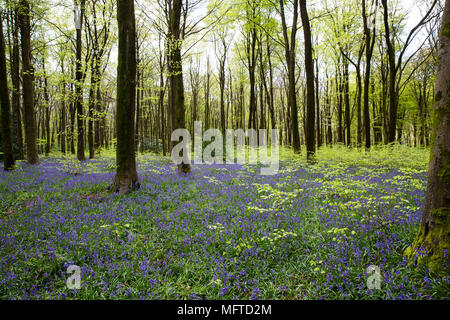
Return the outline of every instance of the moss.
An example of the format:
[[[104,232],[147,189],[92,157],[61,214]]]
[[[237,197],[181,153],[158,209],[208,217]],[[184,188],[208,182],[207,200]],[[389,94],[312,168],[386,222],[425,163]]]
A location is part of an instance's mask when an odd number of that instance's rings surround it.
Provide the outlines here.
[[[450,215],[450,208],[446,207],[444,207],[432,211],[431,215],[436,218],[438,222],[442,222],[442,220],[445,220],[445,217]]]
[[[440,36],[443,37],[448,37],[446,38],[450,39],[450,23],[448,23],[444,26],[443,26]]]
[[[438,173],[438,175],[441,181],[445,183],[450,183],[450,165],[449,161],[446,161],[443,166],[443,167]]]
[[[412,245],[405,250],[404,254],[410,262],[420,268],[428,267],[432,272],[450,274],[449,263],[450,242],[449,225],[450,207],[444,207],[433,211],[432,213],[434,224],[431,229],[423,224],[420,225],[418,233]]]
[[[443,104],[435,108],[432,114],[432,126],[431,130],[430,151],[430,163],[434,158],[434,148],[438,129],[443,120],[445,116],[450,110],[450,100]],[[448,89],[450,93],[450,84]],[[439,91],[438,96],[440,92],[442,96],[442,93]],[[436,99],[437,101],[437,96]]]

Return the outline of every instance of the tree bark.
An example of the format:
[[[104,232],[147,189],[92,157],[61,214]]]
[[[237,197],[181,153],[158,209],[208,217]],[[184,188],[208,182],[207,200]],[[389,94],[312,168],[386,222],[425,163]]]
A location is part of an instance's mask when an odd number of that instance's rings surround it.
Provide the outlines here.
[[[60,131],[61,151],[64,155],[66,152],[66,99],[66,85],[65,76],[64,63],[64,59],[65,58],[61,59],[61,71],[63,79],[62,78],[61,87],[61,91],[62,95],[61,100]]]
[[[256,41],[257,35],[256,28],[254,25],[253,28],[249,31],[247,43],[247,55],[249,75],[250,87],[249,115],[249,119],[248,126],[249,129],[257,129],[256,120],[256,92],[255,88],[256,84],[255,74],[256,64]]]
[[[307,98],[306,121],[306,138],[307,160],[310,162],[315,162],[315,129],[314,131],[315,123],[315,104],[314,81],[314,71],[313,60],[312,45],[310,23],[307,11],[307,7],[306,0],[300,0],[300,10],[303,27],[305,46],[305,66],[307,85]]]
[[[22,55],[23,89],[23,99],[25,123],[25,129],[27,153],[27,162],[32,165],[40,163],[38,155],[37,142],[37,133],[35,120],[34,101],[34,69],[31,60],[31,42],[30,11],[29,2],[26,0],[20,0],[19,21],[21,33]]]
[[[85,0],[81,0],[80,7],[81,5],[81,13],[80,20],[81,18],[80,28],[76,30],[76,77],[75,100],[75,105],[77,116],[77,156],[78,160],[83,161],[85,160],[84,126],[83,105],[82,82],[83,75],[82,72],[82,64],[81,60],[82,48],[82,28],[85,11]]]
[[[92,159],[95,157],[94,136],[94,131],[93,122],[95,105],[96,95],[96,82],[95,77],[96,79],[95,68],[94,63],[95,59],[92,59],[91,64],[91,75],[89,93],[88,117],[88,138],[89,158]]]
[[[210,92],[210,67],[209,56],[207,59],[207,66],[206,73],[205,78],[206,76],[205,83],[205,130],[208,130],[210,125],[210,110],[209,112],[210,106],[210,96],[209,98]]]
[[[348,61],[344,58],[343,71],[343,84],[344,106],[344,110],[345,108],[344,116],[344,120],[346,132],[345,138],[346,144],[348,146],[352,145],[351,144],[351,119],[350,114],[349,85],[349,65]]]
[[[367,150],[371,148],[370,125],[369,100],[370,81],[371,73],[371,63],[375,41],[375,27],[373,27],[372,34],[370,29],[369,29],[366,11],[366,0],[362,0],[362,7],[363,29],[365,40],[365,59],[366,57],[365,66],[364,82],[363,115],[363,122],[365,143],[365,147]]]
[[[440,37],[440,44],[436,83],[435,89],[436,93],[435,103],[433,111],[433,119],[431,157],[429,165],[427,191],[422,220],[417,236],[413,244],[405,253],[411,260],[417,259],[418,266],[425,266],[436,272],[443,270],[448,275],[450,271],[448,254],[450,250],[450,0],[446,0],[445,4]]]
[[[45,117],[44,122],[45,120],[45,127],[44,125],[45,131],[46,144],[45,149],[45,155],[48,156],[50,152],[51,139],[50,134],[50,98],[48,92],[48,83],[47,76],[45,72],[45,66],[44,68],[44,90],[45,110]]]
[[[24,159],[23,141],[22,124],[20,101],[20,63],[19,58],[20,52],[18,32],[19,32],[19,25],[17,11],[13,9],[11,13],[12,33],[12,56],[10,61],[11,69],[11,79],[13,88],[12,92],[13,128],[13,135],[17,142],[18,152],[20,161]]]
[[[317,143],[317,148],[320,148],[322,145],[321,124],[320,106],[319,89],[319,65],[318,58],[316,58],[315,61],[315,66],[316,70],[315,77],[315,88],[316,88],[315,92],[315,96],[316,116],[316,123]]]
[[[389,21],[389,17],[387,0],[381,0],[384,10],[384,18],[385,36],[387,48],[389,71],[389,114],[388,137],[388,143],[391,143],[395,141],[397,122],[398,96],[397,97],[396,82],[397,70],[395,58],[395,49],[391,39],[391,33]]]
[[[3,35],[3,26],[2,13],[0,10],[0,99],[1,111],[0,109],[2,143],[3,153],[4,170],[9,171],[13,170],[15,165],[12,142],[11,135],[11,126],[10,103],[9,97],[7,75],[6,66],[5,43]]]
[[[182,0],[173,0],[172,3],[169,14],[169,33],[168,37],[169,43],[169,63],[168,63],[170,87],[170,97],[172,128],[173,130],[186,128],[185,121],[185,102],[182,63],[181,50],[183,41],[180,28],[182,8],[183,5]],[[178,173],[186,174],[191,172],[190,163],[181,163],[178,167]]]
[[[298,117],[298,111],[296,95],[296,78],[295,74],[296,62],[295,56],[297,24],[299,7],[299,0],[293,0],[293,17],[290,38],[289,36],[286,22],[284,6],[284,1],[280,0],[280,12],[281,16],[285,51],[286,61],[288,72],[288,106],[290,110],[291,120],[292,144],[295,153],[300,152],[300,143]],[[306,1],[300,1],[300,10],[304,33],[306,38],[308,33],[308,39],[305,39],[305,57],[308,55],[306,47],[309,40],[309,48],[311,51],[311,61],[312,59],[312,50],[310,28],[306,7]],[[313,117],[312,138],[314,142],[314,115]],[[312,67],[312,61],[310,62],[305,62],[305,64],[311,63],[311,69]],[[309,150],[307,146],[308,153],[310,152],[311,146]]]
[[[135,148],[135,131],[134,133],[136,90],[136,58],[135,25],[134,0],[117,0],[117,13],[119,44],[118,53],[117,86],[117,106],[116,115],[117,137],[116,159],[117,165],[116,175],[113,182],[113,190],[116,192],[126,193],[139,188],[139,181],[136,169]]]

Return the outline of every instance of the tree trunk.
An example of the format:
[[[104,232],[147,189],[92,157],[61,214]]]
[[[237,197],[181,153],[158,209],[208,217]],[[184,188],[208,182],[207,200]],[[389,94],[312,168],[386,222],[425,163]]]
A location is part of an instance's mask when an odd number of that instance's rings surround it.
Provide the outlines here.
[[[326,135],[326,144],[328,145],[332,145],[333,141],[332,136],[332,116],[331,109],[330,88],[330,82],[332,85],[332,83],[331,79],[330,81],[327,73],[326,79],[327,83],[326,88]]]
[[[170,102],[171,110],[172,130],[181,129],[185,129],[185,104],[183,77],[181,52],[182,42],[180,26],[181,20],[182,7],[183,5],[182,0],[172,0],[172,7],[169,13],[169,33],[168,40],[170,41],[169,60],[168,67],[169,71],[170,91]],[[178,167],[178,173],[182,173],[186,174],[191,172],[190,164],[182,162]],[[180,156],[184,158],[184,154]]]
[[[363,122],[365,142],[365,147],[367,150],[371,148],[370,127],[369,100],[369,96],[371,69],[371,62],[375,41],[375,27],[373,28],[373,32],[371,35],[371,30],[369,29],[368,24],[366,12],[366,0],[362,0],[362,6],[363,28],[365,39],[365,53],[366,59],[365,63],[364,86],[363,118]]]
[[[293,20],[291,28],[291,33],[289,38],[284,9],[284,1],[280,0],[280,11],[282,23],[286,61],[288,72],[288,106],[290,110],[291,120],[292,143],[294,151],[296,153],[300,152],[300,143],[298,119],[298,112],[296,94],[296,78],[295,74],[296,62],[295,56],[297,24],[299,4],[298,0],[293,0]],[[305,39],[305,48],[306,46],[309,39],[311,52],[312,50],[311,43],[311,37],[309,27],[309,20],[306,9],[306,1],[300,1],[300,10],[304,33],[306,35],[309,31],[309,38]],[[314,116],[312,121],[313,121],[312,133],[314,136]],[[305,49],[305,56],[309,55],[306,48]],[[304,30],[308,27],[308,31]],[[311,53],[311,60],[312,58],[312,52]]]
[[[141,75],[140,66],[140,62],[139,47],[138,38],[136,38],[136,62],[137,66],[136,77],[136,109],[135,130],[135,148],[136,152],[138,151],[139,135],[143,133],[140,133],[141,128],[139,127],[140,123],[141,111],[141,101],[142,97],[141,96],[142,92],[140,82]]]
[[[343,89],[344,101],[345,113],[345,117],[346,139],[346,145],[349,146],[351,145],[351,119],[350,115],[349,84],[349,64],[345,58],[344,57],[344,62],[343,69],[344,67],[343,76]]]
[[[13,88],[12,92],[13,128],[13,135],[17,141],[18,152],[20,161],[24,159],[23,141],[22,124],[21,112],[20,103],[20,65],[19,56],[20,52],[18,32],[19,30],[19,26],[18,17],[16,11],[11,11],[12,31],[12,56],[10,61],[11,69],[11,79]]]
[[[396,130],[397,126],[397,118],[398,98],[396,84],[396,79],[397,71],[395,57],[395,49],[390,36],[390,30],[388,8],[387,0],[381,0],[382,4],[384,8],[384,17],[385,37],[386,41],[388,58],[389,70],[389,114],[388,137],[388,143],[391,143],[395,141]]]
[[[61,88],[62,93],[61,102],[61,117],[60,121],[61,125],[60,124],[61,146],[61,151],[64,155],[66,152],[66,100],[65,102],[66,96],[66,84],[64,76],[65,75],[64,66],[64,61],[62,58],[61,63],[61,70],[63,77],[62,84],[61,82],[62,90]]]
[[[440,37],[440,44],[436,83],[436,99],[433,112],[432,144],[426,197],[422,220],[417,236],[412,246],[407,249],[406,254],[411,260],[416,259],[419,265],[423,265],[436,272],[442,270],[448,275],[450,270],[448,254],[450,250],[450,0],[446,0],[445,4]],[[417,254],[425,248],[426,254]]]
[[[45,110],[45,132],[46,142],[45,151],[45,155],[48,156],[50,152],[51,137],[50,136],[50,100],[48,92],[48,83],[47,76],[45,73],[45,67],[44,70],[44,90]]]
[[[315,78],[315,89],[316,87],[315,94],[316,114],[316,124],[317,142],[317,146],[319,149],[322,145],[321,124],[320,106],[319,91],[319,70],[318,59],[315,59],[315,65],[316,69]]]
[[[1,124],[2,146],[4,155],[3,158],[4,166],[4,170],[7,171],[13,170],[15,165],[12,142],[11,135],[10,101],[9,98],[7,75],[6,66],[5,43],[3,35],[3,26],[2,14],[0,11],[0,102],[1,108],[0,113]]]
[[[27,0],[20,0],[19,21],[21,33],[22,55],[23,89],[23,101],[24,107],[25,127],[27,154],[27,162],[32,165],[40,163],[38,155],[37,142],[36,138],[37,134],[35,119],[34,102],[34,90],[33,86],[34,78],[34,69],[32,65],[31,58],[30,12],[29,3]]]
[[[82,48],[82,28],[85,11],[85,0],[81,0],[81,17],[80,28],[76,30],[76,78],[75,101],[77,116],[77,156],[78,160],[83,161],[85,160],[84,126],[83,105],[82,80],[83,76],[82,71],[82,64],[81,60]]]
[[[269,93],[268,99],[270,115],[271,123],[271,128],[272,130],[276,128],[275,112],[274,107],[274,95],[273,74],[273,70],[271,54],[271,49],[269,43],[269,36],[267,36],[267,53],[269,72],[269,89],[268,87]]]
[[[91,64],[91,75],[89,93],[88,117],[88,138],[89,158],[92,159],[95,157],[94,136],[94,132],[93,123],[95,104],[96,96],[96,87],[95,89],[96,83],[95,78],[96,76],[94,63],[95,59],[92,59]]]
[[[210,125],[209,118],[210,118],[209,113],[210,113],[209,110],[210,101],[209,97],[210,91],[210,65],[209,58],[208,56],[206,65],[207,65],[206,73],[205,78],[206,76],[205,83],[205,91],[204,89],[205,95],[205,130],[208,130]]]
[[[307,158],[308,162],[315,162],[315,132],[314,128],[315,124],[315,104],[314,81],[314,70],[312,52],[311,32],[309,19],[307,11],[307,7],[306,0],[300,0],[300,10],[303,27],[305,46],[305,66],[307,85],[307,94],[306,125],[306,140]]]
[[[159,59],[159,63],[160,71],[159,78],[160,82],[159,89],[159,98],[158,103],[160,111],[161,117],[161,135],[163,152],[163,156],[167,155],[166,154],[166,139],[167,135],[166,130],[166,125],[164,102],[165,91],[164,74],[164,66],[163,53],[161,52]]]
[[[256,38],[257,36],[256,31],[256,27],[252,27],[254,28],[250,30],[248,37],[247,57],[248,61],[250,93],[249,110],[249,114],[248,129],[256,129],[256,97],[255,88],[256,84],[255,75],[255,67],[256,67],[255,63],[256,57],[255,58],[256,44]]]
[[[339,67],[337,67],[336,70],[336,84],[337,106],[337,114],[338,118],[337,135],[337,141],[338,143],[342,143],[344,142],[343,133],[343,99],[342,100],[343,94],[342,75]]]
[[[117,0],[117,7],[118,35],[119,40],[118,57],[117,82],[117,107],[116,114],[117,136],[117,144],[116,153],[117,169],[112,188],[116,192],[127,193],[139,187],[138,175],[136,170],[135,147],[135,133],[134,131],[136,91],[136,60],[135,25],[134,0]]]

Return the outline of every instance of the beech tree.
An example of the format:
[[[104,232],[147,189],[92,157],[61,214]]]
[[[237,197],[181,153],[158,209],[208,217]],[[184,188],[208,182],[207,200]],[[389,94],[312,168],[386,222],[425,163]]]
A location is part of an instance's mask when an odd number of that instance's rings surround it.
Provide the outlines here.
[[[374,0],[327,0],[314,7],[308,1],[292,0],[225,1],[221,0],[140,0],[135,2],[137,19],[136,28],[136,73],[135,150],[169,153],[172,145],[168,138],[173,130],[187,127],[192,130],[195,121],[203,120],[205,129],[215,127],[224,129],[228,126],[259,129],[278,127],[281,131],[281,143],[297,152],[305,145],[309,157],[324,141],[329,146],[339,143],[369,149],[371,145],[394,140],[399,143],[428,146],[430,138],[430,112],[433,96],[437,45],[435,39],[442,9],[439,0],[429,0],[418,3],[423,16],[414,28],[407,30],[408,11],[390,1]],[[115,72],[109,61],[117,31],[115,23],[110,23],[117,3],[106,0],[66,0],[65,4],[50,10],[56,0],[34,1],[19,0],[6,2],[4,20],[7,69],[10,79],[12,138],[14,157],[19,159],[22,148],[29,155],[59,150],[76,154],[78,159],[84,160],[85,149],[89,147],[89,157],[93,158],[100,150],[113,146],[116,137]],[[79,5],[79,28],[73,29],[71,4]],[[211,53],[214,35],[218,60],[209,65],[208,57]],[[183,64],[194,56],[198,63],[183,71]],[[27,35],[24,23],[27,18],[33,20],[31,34]],[[28,52],[23,60],[23,79],[21,78],[20,49]],[[22,130],[29,137],[21,148]],[[35,140],[35,151],[27,144]],[[190,171],[186,163],[179,171]],[[375,21],[386,24],[379,27],[375,28]],[[37,71],[34,80],[33,64]],[[312,64],[309,57],[312,50]]]
[[[435,104],[433,110],[432,144],[428,175],[427,191],[422,219],[417,236],[412,246],[407,249],[406,254],[412,260],[416,259],[419,265],[428,267],[431,271],[449,270],[449,266],[445,263],[450,251],[450,0],[446,0],[444,10],[440,35],[439,56],[437,70]]]
[[[118,53],[117,83],[116,116],[117,139],[116,156],[117,169],[113,184],[113,190],[117,192],[126,193],[132,190],[140,188],[139,181],[136,169],[135,148],[135,125],[136,77],[136,45],[135,41],[136,37],[135,24],[134,0],[117,0],[117,13],[119,44]]]
[[[296,64],[296,43],[297,25],[299,10],[299,0],[294,0],[292,6],[293,16],[292,24],[289,37],[288,28],[286,21],[284,5],[284,0],[279,1],[282,25],[286,63],[288,71],[288,82],[289,86],[288,93],[288,105],[290,109],[291,117],[291,127],[294,152],[300,152],[300,143],[298,123],[298,113],[296,91],[296,78],[295,74]],[[309,41],[309,45],[311,45],[311,37],[309,23],[309,19],[306,10],[306,1],[300,1],[301,18],[304,27],[304,34],[308,33]],[[307,148],[308,152],[310,151],[315,152],[311,150],[311,136],[314,142],[314,125],[312,128],[308,127],[307,132],[307,145],[309,141],[309,149]],[[305,64],[311,63],[310,67],[312,67],[312,47],[306,48],[308,39],[307,41],[305,37],[305,56],[311,57],[311,61],[305,62]],[[308,125],[310,120],[314,124],[314,114],[313,117],[306,120]],[[313,102],[312,100],[314,110],[314,99]],[[305,31],[306,27],[309,31]],[[307,52],[309,48],[311,52]],[[308,78],[311,74],[307,74]],[[310,71],[312,69],[306,68]],[[312,93],[314,95],[313,90]]]
[[[21,0],[18,7],[20,31],[21,35],[22,67],[23,101],[25,120],[25,130],[27,154],[27,160],[29,164],[40,164],[38,153],[37,142],[37,133],[35,120],[34,99],[34,70],[31,57],[31,41],[30,10],[30,3],[26,0]]]
[[[5,43],[3,35],[3,21],[2,16],[4,12],[0,11],[0,103],[1,107],[0,111],[2,144],[3,151],[4,169],[6,171],[13,170],[15,164],[14,159],[11,137],[10,101],[9,98],[7,75],[6,66],[5,47]]]
[[[83,22],[85,11],[85,0],[80,0],[79,5],[80,5],[79,12],[74,13],[78,16],[79,22],[76,28],[76,55],[75,68],[76,72],[75,83],[76,88],[75,91],[75,107],[77,115],[77,156],[78,160],[83,161],[85,160],[85,153],[84,130],[83,103],[82,84],[82,77],[83,77],[81,56],[82,54],[82,30]]]
[[[424,16],[415,27],[411,29],[404,44],[399,53],[397,52],[395,43],[396,35],[392,27],[390,20],[390,15],[389,6],[387,0],[381,0],[383,8],[383,18],[388,61],[389,73],[388,87],[389,89],[389,113],[388,136],[388,143],[394,142],[396,138],[398,116],[397,116],[399,101],[399,95],[401,88],[401,80],[404,69],[404,64],[403,60],[407,49],[421,28],[431,20],[433,11],[438,1],[439,0],[433,0],[432,4]],[[409,61],[413,55],[411,55],[407,60]]]
[[[169,95],[171,110],[172,130],[186,128],[185,121],[185,102],[183,76],[182,60],[181,51],[183,40],[181,25],[181,17],[183,5],[183,0],[173,0],[169,5],[168,35],[169,49],[168,55],[169,59],[168,63],[170,87],[169,90]],[[178,167],[178,173],[186,173],[190,172],[190,164],[182,162]],[[181,155],[184,159],[184,155]]]
[[[314,129],[315,125],[315,104],[314,81],[315,81],[312,48],[311,31],[309,18],[307,10],[307,5],[306,0],[300,0],[300,10],[303,27],[305,46],[305,66],[307,82],[307,86],[306,129],[306,137],[307,159],[310,163],[315,161],[315,133]]]
[[[378,0],[372,0],[372,6],[370,7],[375,7],[373,14],[372,12],[373,18],[370,14],[368,18],[367,11],[366,0],[362,0],[362,12],[363,26],[365,45],[365,60],[364,89],[363,114],[363,122],[365,142],[365,148],[370,150],[371,144],[370,126],[369,97],[370,84],[371,70],[371,65],[373,53],[375,42],[376,30],[375,23],[376,9],[378,4]],[[369,25],[369,21],[372,21],[372,31]]]

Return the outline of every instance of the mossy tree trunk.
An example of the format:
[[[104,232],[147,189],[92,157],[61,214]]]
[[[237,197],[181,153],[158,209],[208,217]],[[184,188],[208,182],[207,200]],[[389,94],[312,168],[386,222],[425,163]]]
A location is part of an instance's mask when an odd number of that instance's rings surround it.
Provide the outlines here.
[[[22,0],[18,9],[19,15],[19,22],[21,34],[22,58],[22,71],[23,75],[22,79],[23,89],[23,102],[24,108],[25,128],[27,155],[27,162],[32,165],[40,163],[38,155],[37,142],[36,138],[37,134],[35,119],[34,102],[34,69],[32,65],[31,54],[31,45],[30,6],[28,1]]]
[[[117,13],[119,44],[118,51],[117,92],[117,104],[116,119],[117,141],[116,156],[117,168],[116,175],[113,182],[113,190],[116,192],[126,193],[139,188],[139,184],[138,175],[136,170],[135,147],[135,119],[136,85],[136,46],[135,42],[136,36],[135,23],[134,0],[117,0]]]
[[[2,13],[0,10],[0,100],[1,110],[0,110],[2,144],[4,156],[3,155],[4,165],[4,170],[7,171],[13,170],[15,165],[13,151],[11,136],[10,102],[9,98],[7,75],[6,67],[5,44],[3,34],[3,30],[2,26],[3,22],[2,17]]]
[[[416,238],[412,246],[407,249],[406,254],[410,260],[416,261],[420,266],[424,266],[435,272],[442,271],[449,273],[450,235],[450,95],[450,0],[446,0],[444,11],[440,36],[440,44],[436,83],[436,99],[433,112],[433,123],[431,155],[429,167],[427,191],[422,221]]]

